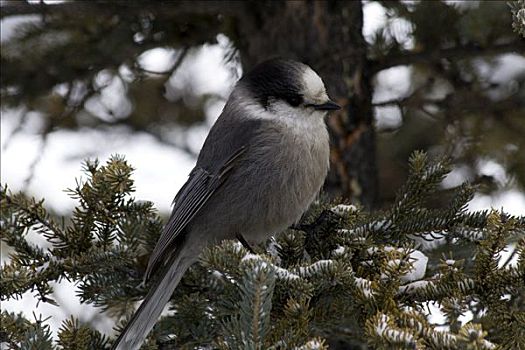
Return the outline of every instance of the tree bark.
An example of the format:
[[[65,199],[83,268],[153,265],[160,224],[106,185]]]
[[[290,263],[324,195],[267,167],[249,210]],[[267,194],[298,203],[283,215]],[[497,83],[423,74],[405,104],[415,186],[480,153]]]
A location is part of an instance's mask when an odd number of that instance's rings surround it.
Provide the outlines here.
[[[331,169],[323,190],[330,198],[339,197],[359,202],[367,208],[373,208],[376,202],[377,184],[375,137],[371,101],[372,95],[366,50],[366,43],[362,35],[363,15],[361,1],[271,1],[269,2],[248,2],[243,16],[238,18],[236,33],[233,38],[239,51],[244,69],[248,69],[257,63],[268,58],[278,56],[296,59],[310,65],[324,80],[330,96],[344,107],[340,112],[332,114],[327,121],[331,136]]]

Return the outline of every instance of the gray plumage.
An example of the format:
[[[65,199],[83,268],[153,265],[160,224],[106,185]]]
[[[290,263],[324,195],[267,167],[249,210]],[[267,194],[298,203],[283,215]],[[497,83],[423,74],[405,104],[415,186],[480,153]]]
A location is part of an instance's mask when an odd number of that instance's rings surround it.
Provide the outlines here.
[[[187,268],[198,259],[200,253],[205,246],[242,235],[250,244],[258,243],[283,230],[298,220],[318,194],[328,171],[329,157],[328,134],[323,119],[327,110],[339,108],[328,97],[321,79],[308,66],[295,61],[276,59],[260,64],[238,82],[218,119],[210,131],[188,180],[175,197],[172,213],[151,256],[145,276],[146,280],[155,274],[155,283],[137,311],[112,347],[119,350],[137,350],[157,320]]]

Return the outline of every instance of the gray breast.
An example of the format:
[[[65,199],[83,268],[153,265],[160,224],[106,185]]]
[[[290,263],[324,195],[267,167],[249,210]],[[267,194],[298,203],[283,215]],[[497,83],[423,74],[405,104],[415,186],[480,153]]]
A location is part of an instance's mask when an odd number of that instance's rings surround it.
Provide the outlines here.
[[[195,220],[192,226],[195,235],[214,236],[216,241],[233,237],[240,233],[250,242],[259,242],[280,231],[297,221],[315,198],[323,183],[327,173],[329,152],[328,135],[323,123],[319,136],[294,134],[282,129],[288,126],[265,120],[259,125],[259,131],[252,136],[246,154],[238,163],[227,181],[210,200],[202,212]]]

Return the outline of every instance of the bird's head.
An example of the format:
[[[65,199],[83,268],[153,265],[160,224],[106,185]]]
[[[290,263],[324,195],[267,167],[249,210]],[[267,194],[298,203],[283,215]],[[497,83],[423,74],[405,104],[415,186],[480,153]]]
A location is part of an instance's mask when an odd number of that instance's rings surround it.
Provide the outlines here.
[[[317,73],[307,65],[293,60],[277,58],[265,61],[257,65],[240,79],[239,86],[247,90],[249,94],[261,107],[270,112],[289,115],[315,115],[324,116],[328,111],[341,109],[339,105],[329,99],[324,83]]]

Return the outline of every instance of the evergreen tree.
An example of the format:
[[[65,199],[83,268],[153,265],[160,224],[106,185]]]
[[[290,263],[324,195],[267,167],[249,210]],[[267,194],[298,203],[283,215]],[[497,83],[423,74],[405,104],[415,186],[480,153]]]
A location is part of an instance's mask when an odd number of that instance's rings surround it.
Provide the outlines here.
[[[465,207],[475,192],[491,193],[509,185],[522,189],[525,183],[524,74],[515,74],[504,80],[493,80],[490,71],[501,66],[504,57],[524,57],[523,23],[524,1],[438,2],[375,1],[386,9],[386,23],[370,38],[363,37],[363,6],[361,1],[201,1],[147,2],[67,1],[51,4],[14,0],[1,3],[1,21],[30,14],[39,19],[17,25],[11,38],[1,43],[1,108],[21,110],[12,136],[21,131],[30,118],[40,118],[43,145],[56,130],[123,128],[131,133],[146,132],[162,142],[192,152],[183,137],[167,138],[163,129],[184,130],[203,123],[205,105],[217,96],[193,96],[191,91],[177,91],[175,100],[165,93],[183,63],[191,60],[199,46],[229,38],[225,64],[248,69],[260,60],[277,55],[298,59],[314,67],[325,80],[330,93],[345,109],[328,120],[332,140],[331,169],[322,200],[307,213],[299,224],[257,248],[256,256],[231,240],[206,250],[186,275],[171,299],[170,310],[157,324],[144,349],[210,348],[227,349],[362,349],[525,349],[525,219],[499,211],[467,212]],[[42,202],[22,193],[11,193],[5,183],[0,192],[1,241],[12,249],[9,261],[0,270],[0,300],[6,301],[31,291],[42,303],[57,304],[52,295],[54,283],[65,279],[77,283],[79,300],[114,318],[118,332],[149,288],[141,284],[148,258],[162,227],[161,217],[152,204],[133,199],[132,167],[120,156],[113,156],[104,166],[93,160],[84,163],[87,179],[68,192],[78,203],[70,217],[58,218]],[[0,343],[14,349],[108,349],[113,339],[80,322],[77,314],[64,321],[54,341],[47,320],[1,310]],[[409,90],[387,101],[373,98],[379,76],[396,66],[410,66]],[[140,65],[141,53],[160,47],[174,50],[173,65],[164,72],[149,72]],[[109,81],[120,81],[123,99],[133,106],[128,111],[106,106],[103,111],[86,108],[95,101],[101,102]],[[479,161],[494,160],[508,172],[509,183],[501,183],[479,171]],[[402,120],[398,126],[374,127],[374,115],[388,108],[398,110]],[[451,170],[461,168],[473,185],[445,188],[441,181]],[[429,322],[430,306],[445,316],[444,325]],[[37,234],[49,242],[48,250],[27,239],[29,234]],[[419,148],[431,154],[448,154],[448,159],[429,160],[426,153],[410,153]],[[509,258],[502,260],[502,250],[512,250]]]
[[[350,205],[319,202],[307,213],[299,224],[257,248],[257,254],[251,254],[237,241],[225,241],[204,251],[199,262],[188,271],[171,299],[169,314],[161,317],[143,349],[215,348],[220,349],[326,349],[329,344],[344,343],[353,348],[396,349],[523,349],[525,345],[525,217],[513,217],[498,211],[466,212],[466,204],[473,196],[473,188],[466,183],[456,188],[444,208],[436,209],[431,205],[443,179],[451,169],[445,159],[430,161],[423,152],[414,152],[409,161],[410,175],[389,210],[371,213]],[[103,167],[96,161],[86,162],[84,168],[88,178],[69,191],[78,204],[69,223],[59,222],[48,214],[41,201],[11,193],[4,187],[1,194],[2,240],[14,249],[10,262],[1,269],[1,300],[14,298],[29,290],[43,302],[51,304],[52,283],[65,278],[78,284],[78,298],[121,320],[117,332],[132,313],[137,302],[145,296],[148,287],[141,284],[146,262],[161,229],[161,222],[151,203],[136,201],[133,197],[132,167],[121,157],[115,155]],[[63,322],[55,344],[44,319],[27,320],[22,315],[2,311],[2,341],[15,349],[109,349],[112,339],[81,323],[74,316]],[[428,303],[434,303],[445,316],[445,324],[438,325],[429,322]],[[28,231],[36,232],[52,245],[47,251],[25,240]],[[502,250],[513,249],[510,259],[501,261]],[[472,320],[460,322],[459,317],[468,312],[472,314]]]

